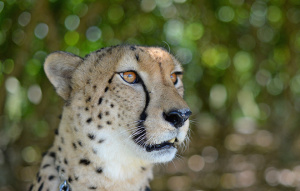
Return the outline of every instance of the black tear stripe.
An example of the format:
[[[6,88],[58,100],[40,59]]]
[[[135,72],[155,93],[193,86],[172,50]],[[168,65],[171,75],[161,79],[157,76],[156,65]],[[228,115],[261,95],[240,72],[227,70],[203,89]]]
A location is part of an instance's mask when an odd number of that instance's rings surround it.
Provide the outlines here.
[[[146,111],[149,104],[150,100],[149,92],[148,92],[147,88],[142,79],[141,78],[141,83],[144,91],[145,93],[146,98],[145,102],[145,106],[141,114],[140,115],[140,121],[137,126],[138,128],[135,133],[136,133],[134,137],[133,135],[134,142],[141,146],[144,146],[146,141],[146,131],[144,125],[144,121],[146,120],[147,116],[147,115]]]

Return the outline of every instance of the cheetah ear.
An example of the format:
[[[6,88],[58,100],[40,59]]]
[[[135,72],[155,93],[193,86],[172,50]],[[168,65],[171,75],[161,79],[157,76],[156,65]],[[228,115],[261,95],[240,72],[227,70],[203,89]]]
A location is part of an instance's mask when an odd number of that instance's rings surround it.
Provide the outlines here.
[[[50,54],[46,59],[44,65],[44,69],[46,74],[48,78],[55,88],[58,95],[60,95],[64,100],[68,100],[72,87],[71,81],[72,77],[73,74],[77,67],[82,61],[83,60],[81,57],[68,53],[60,51]]]

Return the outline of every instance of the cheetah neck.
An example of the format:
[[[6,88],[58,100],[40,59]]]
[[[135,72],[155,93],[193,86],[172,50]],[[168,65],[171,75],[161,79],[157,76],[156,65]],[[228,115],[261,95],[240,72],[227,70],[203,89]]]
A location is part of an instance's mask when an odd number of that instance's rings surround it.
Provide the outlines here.
[[[104,188],[108,190],[117,190],[118,184],[124,191],[124,184],[129,186],[128,190],[136,190],[145,185],[149,185],[149,182],[152,178],[152,164],[146,162],[127,154],[123,145],[121,145],[116,141],[108,138],[110,134],[109,130],[103,130],[103,137],[98,140],[91,140],[91,138],[84,138],[78,135],[83,134],[79,129],[75,130],[75,128],[70,125],[75,120],[71,117],[63,117],[56,137],[54,143],[54,147],[57,147],[58,153],[57,151],[56,165],[59,171],[61,181],[63,180],[67,180],[72,188],[75,186],[78,188],[83,185],[90,185],[91,188]]]

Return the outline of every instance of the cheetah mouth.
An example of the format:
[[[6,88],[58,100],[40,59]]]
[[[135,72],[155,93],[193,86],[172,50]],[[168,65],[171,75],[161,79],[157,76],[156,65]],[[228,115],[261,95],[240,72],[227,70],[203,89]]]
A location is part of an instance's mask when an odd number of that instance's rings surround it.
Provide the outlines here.
[[[173,138],[173,139],[163,142],[159,144],[152,145],[148,145],[145,147],[147,152],[157,151],[165,149],[169,149],[173,147],[175,148],[175,143],[178,142],[177,138]]]

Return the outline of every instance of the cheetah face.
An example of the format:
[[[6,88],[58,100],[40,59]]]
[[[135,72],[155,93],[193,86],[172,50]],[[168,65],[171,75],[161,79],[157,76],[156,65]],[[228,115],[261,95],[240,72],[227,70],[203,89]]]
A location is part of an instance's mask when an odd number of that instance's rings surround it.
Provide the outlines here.
[[[177,146],[183,143],[187,135],[189,123],[188,117],[192,114],[183,98],[182,69],[180,64],[172,55],[160,48],[132,46],[118,46],[113,48],[107,48],[90,54],[84,58],[60,52],[54,53],[47,58],[45,66],[46,74],[55,87],[58,94],[66,100],[67,105],[64,109],[72,119],[72,128],[74,132],[74,139],[82,139],[94,152],[101,153],[101,149],[108,149],[116,150],[119,154],[142,159],[151,163],[171,161],[177,152]],[[102,144],[97,144],[96,139],[108,145],[103,148]]]

